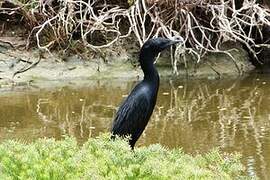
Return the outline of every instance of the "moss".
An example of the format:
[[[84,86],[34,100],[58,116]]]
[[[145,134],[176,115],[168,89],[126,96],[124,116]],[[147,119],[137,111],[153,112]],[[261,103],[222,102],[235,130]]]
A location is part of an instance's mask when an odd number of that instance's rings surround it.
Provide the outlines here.
[[[135,151],[131,151],[126,141],[119,139],[115,141],[110,141],[109,135],[103,135],[97,138],[91,138],[86,143],[81,146],[77,145],[75,139],[69,137],[59,141],[52,139],[41,139],[29,144],[16,141],[9,141],[3,142],[0,146],[0,178],[3,179],[103,179],[107,178],[114,179],[198,179],[229,179],[240,178],[243,171],[243,167],[239,161],[239,155],[226,156],[222,156],[219,152],[215,150],[204,155],[193,156],[185,154],[179,149],[169,150],[159,145],[154,145],[147,147],[136,148]]]

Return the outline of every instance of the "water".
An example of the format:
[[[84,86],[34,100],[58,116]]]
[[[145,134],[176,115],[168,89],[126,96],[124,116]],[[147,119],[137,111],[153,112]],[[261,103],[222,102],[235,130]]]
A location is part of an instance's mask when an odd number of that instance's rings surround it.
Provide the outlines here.
[[[137,143],[138,146],[160,143],[170,148],[181,147],[185,152],[193,154],[206,152],[218,146],[223,152],[240,152],[243,156],[242,161],[246,167],[246,173],[251,176],[256,175],[263,179],[270,179],[270,107],[269,103],[270,97],[270,78],[265,75],[253,75],[248,77],[236,79],[216,80],[162,80],[156,108],[145,132]],[[117,107],[136,83],[129,80],[105,80],[103,81],[89,81],[88,85],[78,86],[71,85],[59,88],[40,89],[36,88],[16,89],[10,92],[2,89],[0,96],[0,141],[12,138],[30,141],[40,137],[53,137],[60,139],[65,133],[75,136],[79,142],[83,142],[89,138],[96,136],[100,133],[109,131]]]

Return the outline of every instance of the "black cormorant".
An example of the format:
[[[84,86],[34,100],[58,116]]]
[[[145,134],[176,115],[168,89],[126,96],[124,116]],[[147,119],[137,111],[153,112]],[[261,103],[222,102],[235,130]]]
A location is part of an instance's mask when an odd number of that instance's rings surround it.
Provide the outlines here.
[[[149,40],[145,42],[140,51],[139,62],[144,74],[144,79],[139,83],[135,87],[119,108],[112,126],[112,139],[116,135],[121,137],[126,136],[130,136],[129,143],[132,149],[133,149],[136,142],[144,130],[150,118],[156,103],[157,95],[159,87],[159,75],[154,65],[154,61],[160,52],[174,44],[183,42],[183,40],[180,36],[178,37],[174,37],[174,39],[160,38],[154,38]]]

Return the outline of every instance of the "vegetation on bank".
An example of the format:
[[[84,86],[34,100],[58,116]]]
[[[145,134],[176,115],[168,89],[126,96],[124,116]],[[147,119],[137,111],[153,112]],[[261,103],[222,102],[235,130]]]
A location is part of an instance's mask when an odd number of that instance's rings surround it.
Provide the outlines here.
[[[28,37],[28,47],[32,45],[37,46],[41,49],[48,50],[59,48],[65,50],[71,50],[77,53],[87,49],[98,51],[103,48],[110,47],[117,42],[124,40],[130,42],[129,38],[133,38],[140,46],[148,39],[154,36],[165,36],[180,35],[184,37],[185,43],[184,54],[192,54],[195,58],[197,64],[201,59],[207,52],[220,52],[230,56],[233,61],[236,61],[231,54],[231,50],[226,50],[222,49],[222,44],[227,41],[238,42],[244,46],[259,64],[258,56],[257,52],[261,52],[262,48],[269,48],[269,36],[267,32],[270,31],[270,13],[267,2],[263,3],[259,1],[248,1],[216,0],[212,1],[204,0],[199,1],[195,0],[186,0],[184,1],[172,0],[64,0],[60,1],[56,0],[5,0],[0,3],[0,20],[4,22],[3,28],[13,23],[21,23],[26,29],[26,37]],[[176,49],[175,58],[172,59],[172,64],[177,72],[176,65],[183,62],[187,64],[185,58],[180,58],[182,53],[181,49]]]
[[[148,147],[140,147],[135,149],[135,151],[131,151],[126,141],[119,139],[115,141],[110,141],[109,135],[103,135],[99,137],[90,139],[81,146],[77,144],[75,139],[69,137],[62,140],[57,141],[53,139],[41,139],[31,143],[26,143],[14,141],[7,141],[0,144],[0,178],[3,179],[87,179],[102,179],[106,178],[115,179],[131,179],[135,178],[146,179],[235,179],[243,177],[243,167],[239,160],[239,156],[235,155],[230,155],[224,156],[215,150],[206,154],[194,156],[184,154],[180,149],[168,150],[158,145],[152,145]]]

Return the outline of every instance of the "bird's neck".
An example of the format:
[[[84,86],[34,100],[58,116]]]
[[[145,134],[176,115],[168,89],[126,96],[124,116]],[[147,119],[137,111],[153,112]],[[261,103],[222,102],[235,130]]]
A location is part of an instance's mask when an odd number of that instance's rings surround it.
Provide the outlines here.
[[[142,49],[140,53],[139,61],[140,63],[141,69],[143,70],[144,76],[144,81],[148,81],[157,84],[159,84],[159,76],[158,72],[155,67],[153,63],[154,62],[156,57],[153,53]]]
[[[158,72],[153,64],[151,64],[143,68],[142,69],[144,73],[144,79],[145,81],[149,81],[154,83],[158,83],[159,81],[159,76]]]
[[[157,84],[159,83],[159,76],[158,72],[153,63],[143,63],[145,64],[141,64],[141,67],[143,71],[144,75],[144,81],[146,81]]]

